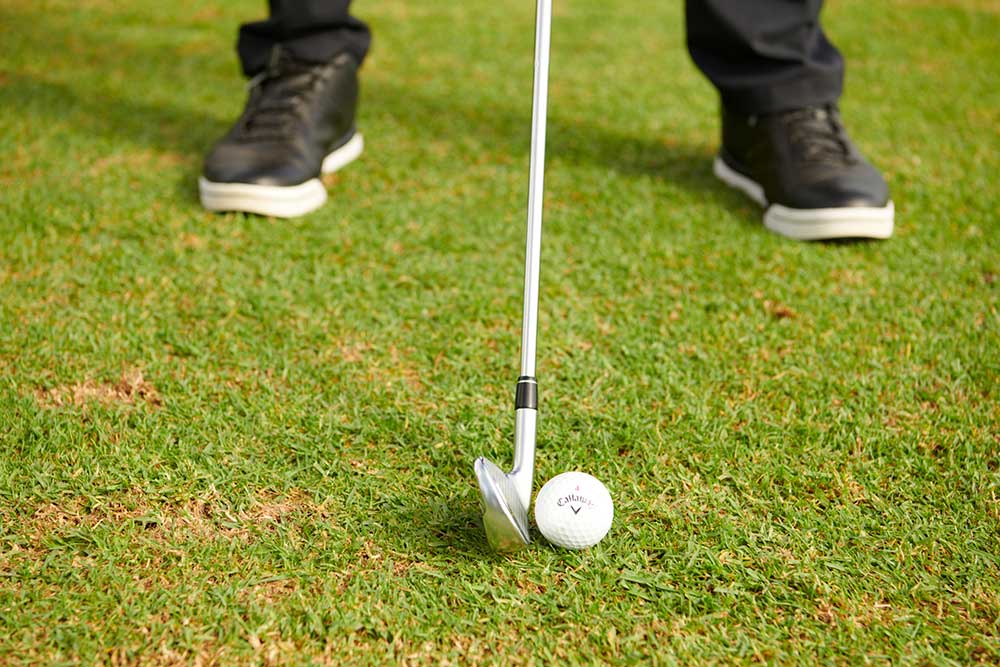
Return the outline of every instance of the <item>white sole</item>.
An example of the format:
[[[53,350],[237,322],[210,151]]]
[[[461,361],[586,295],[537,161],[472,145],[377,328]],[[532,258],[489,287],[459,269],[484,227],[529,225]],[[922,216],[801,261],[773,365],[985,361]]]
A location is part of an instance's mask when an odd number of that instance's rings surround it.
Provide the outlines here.
[[[766,209],[763,220],[766,228],[783,236],[798,240],[825,240],[851,238],[887,239],[892,236],[894,225],[894,206],[891,200],[883,207],[852,207],[809,209],[796,209],[777,204],[768,204],[763,188],[753,180],[729,167],[721,158],[716,157],[713,166],[714,175],[729,186],[741,191]]]
[[[326,156],[321,166],[321,173],[326,174],[335,172],[354,161],[362,154],[364,147],[364,141],[361,133],[355,132],[351,139],[346,143]]]
[[[238,183],[221,183],[210,181],[202,176],[199,180],[200,203],[207,209],[213,211],[237,211],[275,217],[288,218],[302,216],[322,206],[327,201],[327,192],[320,178],[315,178],[294,186],[273,186]],[[358,158],[363,153],[364,143],[360,133],[356,133],[349,141],[325,157],[321,167],[321,174],[333,173]]]

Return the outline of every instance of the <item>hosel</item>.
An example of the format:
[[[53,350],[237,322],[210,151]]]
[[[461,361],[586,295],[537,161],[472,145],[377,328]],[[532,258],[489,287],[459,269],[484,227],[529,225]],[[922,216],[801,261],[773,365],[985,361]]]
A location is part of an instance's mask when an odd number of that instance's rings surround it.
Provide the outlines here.
[[[534,377],[523,376],[518,379],[515,400],[516,419],[514,463],[510,476],[523,507],[528,508],[530,504],[532,488],[535,457],[535,442],[538,399],[537,382]]]

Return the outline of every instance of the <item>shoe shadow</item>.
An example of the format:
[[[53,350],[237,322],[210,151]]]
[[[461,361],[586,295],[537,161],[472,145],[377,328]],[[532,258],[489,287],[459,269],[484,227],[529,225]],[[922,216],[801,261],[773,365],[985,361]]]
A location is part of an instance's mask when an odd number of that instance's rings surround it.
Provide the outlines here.
[[[208,109],[198,107],[198,99],[203,97],[195,86],[178,86],[177,95],[161,86],[150,88],[158,79],[188,83],[207,57],[200,52],[185,55],[191,44],[164,45],[159,40],[149,39],[150,31],[134,31],[125,36],[110,23],[101,23],[96,9],[94,20],[81,22],[72,14],[28,9],[24,7],[0,7],[0,22],[14,38],[8,46],[22,62],[31,63],[33,54],[49,53],[57,44],[61,54],[49,71],[27,65],[20,67],[7,64],[0,73],[0,108],[17,109],[19,115],[32,119],[34,135],[43,140],[68,132],[105,139],[113,146],[132,146],[166,155],[184,168],[184,174],[177,179],[176,192],[183,199],[193,202],[197,200],[196,178],[201,169],[201,157],[209,145],[228,128],[228,121],[212,115]],[[80,160],[99,162],[107,156],[95,152],[78,154]],[[217,85],[207,76],[205,86]],[[238,102],[233,104],[233,114],[238,112]],[[156,98],[144,97],[156,92]]]
[[[753,228],[761,228],[761,210],[743,196],[718,181],[711,170],[716,149],[714,145],[686,143],[650,135],[641,136],[596,123],[562,117],[557,108],[550,108],[547,122],[546,157],[547,163],[590,164],[625,175],[659,179],[685,191],[711,198]],[[512,155],[527,154],[530,138],[530,109],[494,105],[486,109],[475,104],[475,100],[463,95],[445,97],[432,95],[384,80],[366,81],[362,79],[362,105],[358,122],[363,128],[367,112],[376,117],[387,116],[404,119],[415,137],[431,142],[451,142],[456,148],[464,145],[467,138],[476,138]]]
[[[177,156],[187,169],[178,184],[179,194],[186,200],[197,202],[196,182],[205,150],[228,129],[232,119],[221,119],[203,111],[176,105],[144,102],[95,90],[84,92],[70,84],[9,73],[0,89],[0,106],[18,108],[44,127],[65,123],[68,110],[72,112],[74,131],[140,146]],[[652,137],[636,137],[600,126],[566,120],[554,114],[548,120],[547,154],[549,161],[596,164],[623,174],[661,178],[685,189],[703,192],[735,211],[744,211],[748,204],[717,182],[711,172],[712,149],[707,146],[671,145]],[[364,132],[366,109],[373,109],[373,114],[405,116],[415,136],[461,146],[465,139],[486,137],[497,146],[509,146],[511,153],[523,153],[527,148],[530,118],[511,108],[492,107],[488,115],[477,108],[385,84],[367,86],[365,105],[360,111],[359,124]],[[432,127],[446,117],[451,128],[450,135],[443,137]],[[404,97],[409,101],[405,110],[394,106],[393,101]],[[232,102],[233,119],[237,116],[242,99]]]
[[[15,73],[8,73],[0,90],[0,105],[16,105],[23,114],[29,114],[40,126],[64,124],[71,112],[74,132],[107,138],[189,158],[200,156],[208,144],[228,128],[226,123],[207,114],[177,106],[144,103],[119,97],[110,97],[98,90],[84,93],[69,84],[39,79]]]

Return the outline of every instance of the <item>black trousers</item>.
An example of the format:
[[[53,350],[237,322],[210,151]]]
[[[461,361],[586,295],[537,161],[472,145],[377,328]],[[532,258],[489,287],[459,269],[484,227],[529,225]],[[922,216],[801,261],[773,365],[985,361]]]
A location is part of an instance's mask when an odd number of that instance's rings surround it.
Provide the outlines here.
[[[842,93],[844,65],[841,55],[826,37],[819,23],[822,0],[686,0],[686,25],[688,50],[694,62],[719,91],[723,103],[730,109],[743,113],[764,113],[836,102]],[[272,47],[279,43],[297,57],[306,61],[323,62],[342,52],[350,52],[361,62],[367,53],[371,40],[370,30],[364,23],[349,14],[350,0],[269,0],[270,16],[267,20],[244,24],[239,30],[238,51],[244,71],[250,77],[265,67]]]

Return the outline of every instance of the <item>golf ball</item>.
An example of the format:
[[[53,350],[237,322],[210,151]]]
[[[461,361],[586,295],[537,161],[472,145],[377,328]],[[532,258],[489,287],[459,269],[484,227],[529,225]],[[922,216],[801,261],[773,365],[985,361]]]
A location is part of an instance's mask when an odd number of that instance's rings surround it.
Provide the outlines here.
[[[558,546],[571,549],[585,549],[598,543],[609,532],[613,517],[613,502],[605,486],[591,475],[580,472],[566,472],[553,477],[540,490],[536,497],[534,514],[537,527],[548,541]]]

